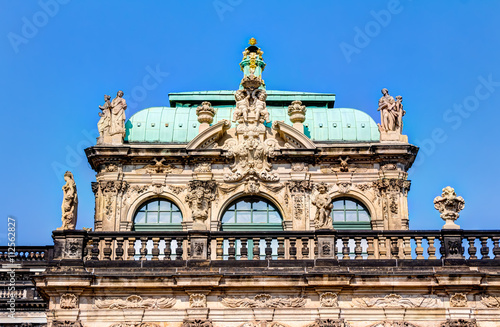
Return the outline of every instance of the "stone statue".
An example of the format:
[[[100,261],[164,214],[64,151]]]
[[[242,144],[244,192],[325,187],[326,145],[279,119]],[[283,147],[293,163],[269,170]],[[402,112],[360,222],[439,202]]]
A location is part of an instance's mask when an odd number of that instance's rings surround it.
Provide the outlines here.
[[[316,229],[321,229],[332,228],[332,219],[330,216],[331,211],[333,208],[332,199],[328,192],[327,185],[321,182],[317,187],[318,193],[315,198],[311,201],[314,206],[316,206],[316,213],[314,221]]]
[[[233,122],[235,122],[246,121],[248,116],[249,106],[249,95],[247,91],[245,90],[239,90],[235,92],[236,108],[233,114]]]
[[[73,176],[71,172],[67,171],[64,176],[66,183],[62,188],[63,192],[63,200],[61,208],[62,210],[62,226],[56,230],[62,230],[75,229],[77,220],[77,213],[78,201],[76,185]]]
[[[392,131],[396,130],[395,125],[395,116],[393,112],[395,112],[395,107],[396,103],[393,97],[389,95],[388,89],[384,88],[381,91],[383,95],[379,100],[379,105],[377,110],[381,112],[381,124],[378,125],[381,130],[386,132],[388,131]]]
[[[107,95],[104,96],[105,101],[104,105],[98,107],[103,111],[99,113],[100,119],[98,123],[98,127],[99,135],[98,144],[104,143],[103,142],[105,138],[105,137],[109,135],[110,134],[111,120],[111,111],[110,113],[111,105],[111,101],[110,103],[111,96]]]
[[[396,123],[397,129],[400,134],[402,134],[403,125],[403,121],[402,118],[406,113],[406,111],[404,111],[402,101],[402,96],[398,95],[396,98],[395,110],[396,114]]]
[[[255,106],[255,114],[257,121],[262,123],[264,121],[268,123],[270,122],[269,117],[269,113],[266,107],[266,105],[267,93],[262,89],[256,89],[255,91],[254,89],[252,96],[254,100]]]
[[[122,138],[125,137],[125,111],[127,107],[126,101],[123,98],[124,93],[121,90],[117,92],[117,96],[112,100],[111,105],[111,122],[110,135],[122,134]]]

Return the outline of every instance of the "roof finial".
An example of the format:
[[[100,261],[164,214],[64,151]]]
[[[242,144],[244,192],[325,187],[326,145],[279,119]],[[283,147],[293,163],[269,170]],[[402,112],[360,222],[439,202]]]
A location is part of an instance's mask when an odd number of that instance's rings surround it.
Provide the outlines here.
[[[253,37],[249,40],[249,44],[252,45],[252,46],[257,44],[257,40]]]
[[[265,88],[265,84],[262,78],[262,73],[266,65],[262,58],[263,52],[260,48],[256,46],[257,41],[253,36],[249,41],[250,46],[247,47],[243,53],[243,58],[240,64],[240,68],[244,73],[244,77],[249,77],[247,76],[253,75],[259,79],[262,82],[260,88]],[[244,86],[240,84],[240,89],[244,89]]]

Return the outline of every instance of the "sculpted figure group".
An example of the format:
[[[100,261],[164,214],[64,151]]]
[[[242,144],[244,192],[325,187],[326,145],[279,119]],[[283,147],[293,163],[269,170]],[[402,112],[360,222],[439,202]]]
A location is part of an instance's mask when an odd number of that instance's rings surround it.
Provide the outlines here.
[[[269,115],[266,105],[267,94],[264,89],[256,89],[252,91],[247,89],[242,89],[235,92],[236,108],[233,114],[233,122],[237,122],[241,123],[245,122],[249,122],[249,115],[250,113],[254,114],[255,120],[261,123],[266,122],[270,122]]]
[[[383,95],[379,100],[378,109],[381,113],[381,124],[378,124],[379,128],[381,132],[395,131],[402,135],[402,131],[403,125],[402,118],[406,113],[403,109],[402,96],[397,96],[395,100],[389,93],[388,89],[385,88],[381,91]]]
[[[105,104],[98,107],[102,112],[98,114],[101,117],[98,123],[98,130],[100,135],[97,144],[112,143],[111,138],[115,135],[119,135],[122,141],[125,136],[125,111],[127,107],[126,101],[123,99],[124,91],[118,91],[116,97],[110,102],[111,96],[107,95],[104,96]]]

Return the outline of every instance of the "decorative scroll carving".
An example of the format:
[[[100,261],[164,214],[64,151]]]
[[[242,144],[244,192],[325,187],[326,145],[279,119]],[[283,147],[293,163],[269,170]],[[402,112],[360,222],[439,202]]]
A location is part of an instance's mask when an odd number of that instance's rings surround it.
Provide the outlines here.
[[[467,302],[467,298],[466,294],[462,293],[456,293],[450,297],[450,306],[453,307],[466,307],[468,303]]]
[[[446,222],[442,229],[458,229],[461,227],[453,222],[459,218],[459,212],[463,209],[465,205],[465,201],[461,196],[457,196],[454,189],[450,186],[446,186],[442,191],[442,195],[435,198],[434,201],[434,207],[441,213],[440,217]]]
[[[63,294],[60,299],[60,305],[61,309],[73,309],[78,307],[78,298],[75,294],[69,293],[65,293],[67,294]]]
[[[305,298],[301,297],[290,297],[286,298],[274,297],[268,294],[259,294],[252,298],[223,298],[221,302],[224,306],[232,308],[285,308],[300,307],[304,307],[306,302]]]
[[[348,172],[349,170],[348,163],[347,163],[350,158],[347,155],[345,158],[339,157],[340,165],[340,172]]]
[[[312,324],[306,326],[308,327],[350,327],[350,325],[342,319],[318,319]]]
[[[212,163],[209,161],[203,161],[195,164],[194,172],[197,173],[210,173],[212,170]]]
[[[398,308],[413,308],[417,307],[428,308],[434,308],[438,307],[438,301],[436,298],[426,297],[403,297],[400,295],[394,294],[390,294],[386,296],[381,298],[377,297],[371,297],[357,298],[353,299],[352,304],[353,307],[359,307],[363,308],[370,307]]]
[[[292,181],[287,182],[287,186],[291,194],[300,193],[309,193],[312,191],[313,187],[313,183],[309,181],[305,180],[297,181],[292,180]]]
[[[166,161],[164,157],[159,160],[155,158],[153,159],[154,163],[154,164],[147,165],[142,168],[140,168],[145,170],[147,174],[168,174],[172,172],[175,168],[174,166],[170,164],[166,164],[165,166],[164,162]]]
[[[355,186],[363,192],[365,192],[372,187],[372,184],[355,184]]]
[[[211,320],[193,320],[185,319],[182,324],[181,327],[213,327]]]
[[[221,193],[226,194],[233,192],[236,189],[241,185],[235,184],[219,184],[219,186],[218,188]]]
[[[61,208],[62,210],[62,226],[56,229],[61,230],[75,229],[77,221],[78,199],[77,193],[76,184],[74,180],[73,175],[70,171],[66,171],[64,175],[64,179],[67,183],[62,187],[63,193],[63,200]]]
[[[440,325],[440,327],[478,327],[477,323],[475,319],[462,319],[454,320],[448,319],[448,320]]]
[[[489,308],[500,308],[500,297],[487,295],[483,295],[480,303]]]
[[[187,189],[187,187],[183,186],[177,186],[171,185],[167,185],[168,189],[170,189],[174,194],[178,195]]]
[[[406,197],[411,185],[411,181],[407,180],[397,179],[380,179],[373,182],[373,188],[377,190],[379,194],[379,196],[384,195],[388,193],[403,193]]]
[[[347,182],[339,182],[337,183],[338,191],[343,194],[344,194],[349,192],[351,188],[352,184],[353,183]]]
[[[195,180],[190,182],[189,181],[188,192],[185,198],[186,201],[190,206],[192,213],[192,217],[194,222],[193,229],[206,229],[204,222],[208,217],[209,203],[214,200],[216,196],[217,186],[216,181],[203,181]]]
[[[315,226],[318,229],[332,228],[332,219],[330,215],[331,211],[333,207],[332,201],[332,197],[328,193],[328,188],[326,184],[322,182],[317,185],[318,194],[312,199],[311,203],[317,208],[314,220]]]
[[[291,163],[291,168],[292,172],[307,172],[309,169],[309,167],[307,163],[301,162],[293,162],[295,163]]]
[[[325,292],[320,294],[320,307],[337,307],[338,305],[338,296],[336,293],[330,292]]]
[[[206,302],[206,296],[205,294],[201,294],[198,293],[194,294],[190,294],[189,299],[190,307],[195,308],[202,308],[206,307],[207,303]]]
[[[127,309],[132,308],[155,309],[162,309],[169,308],[173,307],[176,303],[176,298],[144,299],[137,295],[132,295],[124,299],[96,299],[94,304],[96,308],[101,309]]]

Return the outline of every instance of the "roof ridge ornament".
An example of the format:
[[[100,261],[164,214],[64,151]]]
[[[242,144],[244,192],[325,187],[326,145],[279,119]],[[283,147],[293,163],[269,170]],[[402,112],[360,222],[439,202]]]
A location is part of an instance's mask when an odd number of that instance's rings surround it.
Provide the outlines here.
[[[265,84],[262,78],[262,73],[266,65],[262,58],[263,52],[260,48],[256,46],[257,41],[253,36],[249,41],[250,46],[246,48],[243,52],[243,58],[240,64],[240,68],[244,73],[244,77],[254,75],[261,80],[261,85],[258,87],[265,88]],[[239,88],[245,88],[242,83]]]

